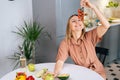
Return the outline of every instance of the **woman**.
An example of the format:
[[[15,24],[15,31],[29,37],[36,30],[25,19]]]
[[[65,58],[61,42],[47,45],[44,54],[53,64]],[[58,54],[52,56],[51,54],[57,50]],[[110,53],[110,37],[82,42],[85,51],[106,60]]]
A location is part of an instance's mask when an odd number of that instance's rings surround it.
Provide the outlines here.
[[[105,80],[106,78],[106,77],[103,65],[102,64],[97,57],[95,52],[95,48],[96,44],[100,41],[102,37],[108,29],[110,26],[108,22],[100,12],[94,5],[89,2],[89,0],[81,0],[81,4],[79,4],[83,7],[87,7],[91,9],[93,11],[94,11],[100,21],[102,25],[101,25],[94,29],[90,31],[86,32],[85,31],[85,27],[83,23],[83,17],[82,15],[80,19],[80,15],[78,18],[78,15],[72,15],[68,20],[67,28],[66,31],[66,35],[65,40],[64,38],[60,44],[58,52],[57,59],[55,66],[54,72],[55,76],[60,72],[62,68],[64,63],[68,56],[70,56],[77,66],[78,65],[83,66],[93,70],[100,74]],[[81,11],[81,15],[83,14]]]

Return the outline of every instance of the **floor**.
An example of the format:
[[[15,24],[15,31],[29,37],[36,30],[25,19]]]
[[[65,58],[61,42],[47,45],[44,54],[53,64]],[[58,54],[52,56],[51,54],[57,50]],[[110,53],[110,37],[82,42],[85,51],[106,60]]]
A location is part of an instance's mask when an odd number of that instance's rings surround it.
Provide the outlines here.
[[[114,60],[113,62],[108,64],[105,68],[107,76],[107,80],[120,80],[120,60]]]

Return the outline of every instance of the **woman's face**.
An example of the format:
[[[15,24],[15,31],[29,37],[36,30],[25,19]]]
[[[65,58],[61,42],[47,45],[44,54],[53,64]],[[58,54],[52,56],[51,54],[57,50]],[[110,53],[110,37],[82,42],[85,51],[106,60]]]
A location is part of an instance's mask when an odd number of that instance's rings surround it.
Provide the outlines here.
[[[83,27],[84,29],[84,25],[83,22],[77,17],[79,16],[73,16],[70,20],[70,21],[69,25],[71,26],[69,26],[72,31],[75,32],[82,31]]]

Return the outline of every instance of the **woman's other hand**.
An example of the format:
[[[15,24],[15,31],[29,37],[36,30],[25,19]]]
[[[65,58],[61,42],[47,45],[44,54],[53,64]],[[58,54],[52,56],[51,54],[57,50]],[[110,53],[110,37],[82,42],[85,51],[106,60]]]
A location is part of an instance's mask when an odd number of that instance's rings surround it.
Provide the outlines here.
[[[60,60],[58,60],[55,65],[54,72],[54,77],[58,77],[57,76],[62,69],[64,62]]]
[[[54,74],[55,79],[58,75],[57,73],[54,73]]]

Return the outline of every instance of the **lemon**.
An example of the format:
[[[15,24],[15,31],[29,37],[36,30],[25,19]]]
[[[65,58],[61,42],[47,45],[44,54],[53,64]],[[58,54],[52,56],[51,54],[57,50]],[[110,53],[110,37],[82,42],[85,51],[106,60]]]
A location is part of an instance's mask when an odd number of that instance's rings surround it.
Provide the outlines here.
[[[33,63],[29,63],[28,66],[29,71],[31,72],[35,71],[35,65]]]

